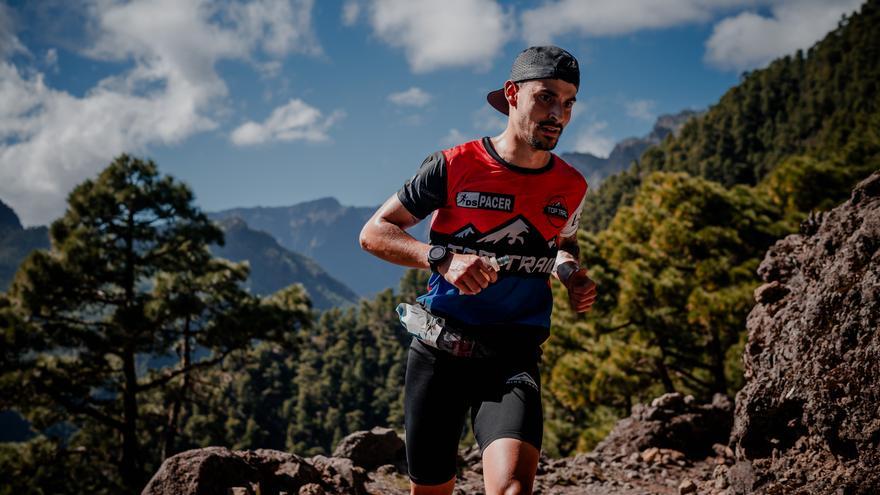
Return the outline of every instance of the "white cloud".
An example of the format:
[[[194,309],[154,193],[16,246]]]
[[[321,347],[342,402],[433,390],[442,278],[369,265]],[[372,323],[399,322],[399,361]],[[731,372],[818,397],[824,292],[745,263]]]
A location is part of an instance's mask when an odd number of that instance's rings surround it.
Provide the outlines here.
[[[388,100],[396,105],[403,106],[409,106],[422,107],[426,105],[431,101],[432,97],[430,94],[417,87],[412,87],[407,90],[401,92],[393,93],[388,96]]]
[[[370,9],[370,23],[376,35],[391,46],[403,49],[412,71],[422,73],[448,67],[471,66],[481,69],[489,69],[494,57],[499,54],[504,44],[511,38],[514,31],[514,20],[511,12],[506,12],[495,0],[448,0],[444,2],[433,0],[373,0]]]
[[[849,13],[858,8],[863,0],[788,0],[772,8],[772,15],[768,18],[748,11],[725,19],[715,25],[712,35],[706,43],[705,61],[720,69],[735,70],[742,70],[762,67],[774,59],[784,55],[793,53],[799,49],[807,49],[837,26],[842,14]]]
[[[577,135],[574,147],[575,151],[585,153],[590,153],[598,157],[607,158],[616,143],[612,139],[602,134],[607,127],[607,123],[603,121],[591,123]]]
[[[343,5],[342,14],[342,21],[343,25],[348,26],[353,26],[357,21],[360,14],[361,8],[360,3],[356,0],[349,0]]]
[[[451,147],[471,140],[461,132],[457,129],[453,128],[442,138],[441,143],[444,146]]]
[[[325,141],[329,139],[327,132],[331,126],[343,116],[342,112],[337,111],[326,117],[317,109],[298,99],[293,99],[286,104],[275,109],[267,120],[262,123],[258,123],[251,121],[241,125],[232,132],[230,138],[233,143],[240,146],[259,144],[272,141],[290,141],[301,140],[315,142]]]
[[[811,45],[835,27],[842,14],[855,10],[865,0],[594,0],[587,3],[580,0],[554,0],[524,11],[520,16],[523,37],[531,44],[542,44],[564,35],[574,33],[582,36],[597,37],[628,34],[647,29],[662,29],[686,24],[710,22],[720,16],[730,15],[715,24],[712,35],[706,44],[705,61],[719,68],[740,70],[762,66],[772,59]],[[768,18],[744,9],[755,9],[759,7],[770,7],[772,15]]]
[[[709,20],[713,10],[737,3],[756,3],[739,0],[594,0],[587,3],[581,0],[556,0],[526,11],[521,14],[522,32],[525,39],[531,44],[541,44],[549,42],[554,38],[569,33],[575,33],[585,36],[602,36],[626,34],[644,29],[652,29],[669,27],[685,23]]]
[[[226,2],[161,0],[120,3],[110,0],[90,0],[84,9],[95,34],[80,55],[103,60],[133,63],[131,69],[103,80],[80,97],[46,86],[43,75],[33,67],[19,67],[0,60],[0,196],[17,211],[26,225],[47,223],[63,212],[66,195],[73,186],[106,166],[114,156],[122,152],[143,153],[149,145],[178,143],[193,134],[218,127],[218,117],[224,111],[228,89],[214,68],[217,62],[228,58],[258,63],[296,52],[310,54],[320,53],[311,28],[311,0],[273,1],[259,0],[245,4]]]
[[[652,100],[633,100],[625,103],[626,112],[628,116],[641,120],[652,121],[655,119],[656,115],[654,111],[656,106],[656,102]]]

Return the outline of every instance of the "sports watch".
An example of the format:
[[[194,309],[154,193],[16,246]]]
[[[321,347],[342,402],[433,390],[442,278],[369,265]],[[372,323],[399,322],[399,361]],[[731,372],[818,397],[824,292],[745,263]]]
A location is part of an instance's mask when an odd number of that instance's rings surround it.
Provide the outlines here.
[[[449,256],[450,252],[445,246],[439,245],[432,245],[429,250],[427,256],[429,265],[432,271],[438,272],[438,268],[441,263]]]

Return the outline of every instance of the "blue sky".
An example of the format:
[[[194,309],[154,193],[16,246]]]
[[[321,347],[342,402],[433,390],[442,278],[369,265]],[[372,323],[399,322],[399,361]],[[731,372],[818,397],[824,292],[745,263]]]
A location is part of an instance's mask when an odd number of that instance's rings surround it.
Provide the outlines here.
[[[742,71],[761,67],[776,57],[810,46],[836,26],[841,14],[855,11],[861,0],[552,0],[544,2],[480,0],[351,0],[329,1],[289,0],[160,0],[0,1],[0,199],[14,207],[26,225],[46,224],[63,212],[65,197],[74,185],[102,170],[117,153],[128,152],[156,160],[161,170],[190,184],[202,209],[287,205],[331,195],[348,205],[377,205],[395,191],[429,153],[458,142],[501,132],[504,120],[484,102],[486,92],[501,86],[517,53],[528,45],[551,42],[569,50],[581,61],[582,83],[573,120],[563,134],[557,151],[585,151],[606,155],[617,140],[647,134],[658,114],[708,107],[737,82]]]

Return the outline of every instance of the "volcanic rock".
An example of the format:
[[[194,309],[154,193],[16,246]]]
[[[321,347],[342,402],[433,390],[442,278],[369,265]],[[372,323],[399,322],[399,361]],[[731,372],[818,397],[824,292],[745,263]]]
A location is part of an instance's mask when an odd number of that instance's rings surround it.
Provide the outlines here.
[[[220,447],[209,447],[183,452],[167,459],[143,490],[142,495],[202,495],[225,494],[235,489],[244,493],[276,494],[280,492],[297,493],[301,487],[309,483],[320,483],[320,472],[297,455],[266,449],[251,451],[233,451]]]
[[[748,339],[744,356],[745,387],[736,396],[735,423],[731,439],[737,461],[728,474],[734,493],[748,493],[755,490],[768,493],[880,493],[880,171],[875,173],[855,187],[850,200],[827,213],[810,217],[812,224],[774,244],[757,270],[766,284],[756,291],[757,303],[747,319]]]
[[[361,431],[350,434],[339,443],[332,456],[351,459],[354,465],[369,470],[388,464],[405,464],[405,444],[393,429],[376,427],[369,431]]]
[[[610,434],[596,446],[595,452],[603,457],[627,456],[645,451],[653,447],[660,449],[669,449],[679,451],[692,459],[700,459],[713,453],[712,446],[717,443],[727,443],[732,425],[733,406],[729,398],[717,393],[710,404],[696,404],[691,396],[683,396],[678,393],[670,393],[653,400],[650,406],[641,403],[633,406],[631,416],[618,422]]]

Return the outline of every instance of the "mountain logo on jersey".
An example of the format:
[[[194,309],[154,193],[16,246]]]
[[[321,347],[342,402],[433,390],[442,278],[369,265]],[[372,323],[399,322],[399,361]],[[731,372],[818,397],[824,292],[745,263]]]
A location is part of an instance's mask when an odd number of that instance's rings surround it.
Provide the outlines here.
[[[554,267],[557,249],[555,236],[551,240],[544,239],[539,230],[523,216],[519,215],[485,233],[481,232],[471,222],[451,233],[442,233],[435,230],[430,231],[432,244],[444,245],[453,252],[488,257],[510,256],[511,263],[502,269],[503,273],[525,276],[547,277]]]
[[[460,239],[466,239],[474,236],[478,234],[478,233],[472,224],[468,224],[466,227],[460,230],[453,234],[453,237]]]
[[[552,225],[556,227],[561,227],[569,220],[569,213],[564,203],[564,198],[560,196],[553,196],[548,202],[543,211]]]
[[[514,207],[514,196],[506,194],[468,191],[463,191],[456,194],[456,205],[463,208],[468,208],[512,212]]]
[[[477,240],[478,243],[491,243],[495,244],[504,243],[511,246],[516,245],[521,245],[525,244],[524,235],[530,232],[530,227],[523,219],[518,217],[511,223],[502,227],[502,228]]]

